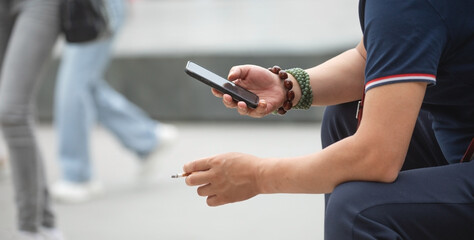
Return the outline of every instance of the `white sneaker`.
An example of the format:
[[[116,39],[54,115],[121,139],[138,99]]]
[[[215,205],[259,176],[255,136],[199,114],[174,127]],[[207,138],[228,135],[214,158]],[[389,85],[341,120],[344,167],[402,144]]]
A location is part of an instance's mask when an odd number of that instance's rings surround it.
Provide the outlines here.
[[[155,128],[155,133],[157,136],[159,142],[158,143],[157,150],[164,148],[174,143],[178,136],[178,129],[174,125],[161,123]]]
[[[22,240],[47,240],[42,234],[38,232],[20,231],[19,230],[18,236],[19,238],[17,239]]]
[[[142,163],[139,174],[142,176],[146,176],[151,174],[155,168],[158,160],[159,159],[158,155],[162,153],[166,149],[175,142],[178,136],[178,129],[173,125],[169,124],[159,123],[155,129],[155,133],[158,140],[158,144],[155,149],[142,159]]]
[[[46,228],[44,227],[40,229],[40,233],[44,236],[45,239],[50,240],[63,240],[65,239],[62,233],[59,229],[53,228]]]
[[[92,181],[83,183],[77,183],[66,181],[59,181],[51,187],[51,194],[54,199],[60,202],[67,203],[80,203],[85,202],[100,194],[102,191],[102,185],[96,181]]]

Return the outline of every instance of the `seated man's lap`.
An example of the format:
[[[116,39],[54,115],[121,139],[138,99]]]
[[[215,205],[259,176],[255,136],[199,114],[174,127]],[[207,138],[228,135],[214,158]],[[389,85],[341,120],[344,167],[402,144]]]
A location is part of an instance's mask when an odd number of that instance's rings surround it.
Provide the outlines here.
[[[474,162],[410,170],[402,172],[394,183],[350,182],[339,185],[330,196],[327,203],[325,229],[326,239],[364,239],[368,238],[379,239],[472,239],[474,232],[472,225],[474,218],[474,179],[471,175],[474,171]]]
[[[396,239],[398,235],[403,239],[409,239],[416,235],[420,239],[434,239],[428,235],[422,235],[431,233],[438,239],[445,234],[451,234],[449,238],[462,239],[463,234],[474,234],[473,230],[465,230],[465,226],[474,220],[473,191],[474,182],[471,177],[474,170],[474,164],[448,165],[441,151],[433,132],[429,112],[421,110],[412,137],[405,162],[399,177],[393,184],[362,182],[351,182],[339,185],[333,193],[326,196],[326,239],[343,239],[348,236],[357,236],[364,239],[364,234],[372,235],[383,234],[376,238]],[[355,119],[357,103],[352,102],[328,107],[327,106],[323,120],[321,137],[324,147],[354,134],[357,128],[357,119]],[[451,233],[454,229],[459,233]]]

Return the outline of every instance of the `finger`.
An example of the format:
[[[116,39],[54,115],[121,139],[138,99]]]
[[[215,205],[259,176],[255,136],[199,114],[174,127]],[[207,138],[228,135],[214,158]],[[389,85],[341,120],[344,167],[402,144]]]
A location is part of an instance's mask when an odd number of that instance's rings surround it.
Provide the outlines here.
[[[243,79],[247,78],[248,75],[253,66],[254,65],[241,65],[239,66],[235,66],[230,69],[228,76],[228,80],[232,81],[235,80],[239,79]]]
[[[210,183],[203,186],[199,187],[198,186],[197,192],[199,196],[204,196],[202,197],[214,195],[214,192]]]
[[[256,109],[255,110],[256,113],[262,115],[268,114],[267,113],[267,103],[264,99],[260,99]]]
[[[260,100],[257,106],[257,108],[249,110],[248,113],[249,116],[259,118],[265,116],[267,113],[268,115],[267,105],[266,101],[262,99],[263,100]]]
[[[232,81],[238,79],[242,78],[243,76],[243,66],[235,66],[231,68],[228,75],[228,80]]]
[[[205,185],[210,183],[210,176],[209,171],[196,171],[198,172],[193,172],[193,173],[186,177],[185,182],[188,186],[196,186]]]
[[[217,97],[222,98],[223,97],[223,93],[219,91],[214,88],[211,88],[212,94]]]
[[[235,108],[237,107],[237,103],[233,100],[231,96],[227,94],[224,94],[223,97],[223,104],[228,108]]]
[[[241,101],[237,103],[237,112],[238,110],[239,114],[244,115],[248,115],[249,109],[247,106],[245,102]]]
[[[209,207],[210,206],[212,207],[221,205],[224,203],[221,203],[218,197],[216,196],[218,195],[210,195],[212,196],[208,196],[206,201]]]
[[[183,171],[186,173],[191,173],[199,171],[205,171],[210,169],[210,166],[208,162],[208,158],[204,158],[202,159],[201,159],[187,163],[183,166]]]

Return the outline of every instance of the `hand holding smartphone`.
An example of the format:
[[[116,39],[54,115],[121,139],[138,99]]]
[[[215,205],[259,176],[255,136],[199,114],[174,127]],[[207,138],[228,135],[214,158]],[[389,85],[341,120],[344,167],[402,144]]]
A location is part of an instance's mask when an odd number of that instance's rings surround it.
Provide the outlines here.
[[[244,101],[248,107],[255,108],[257,107],[259,101],[259,97],[255,94],[247,90],[224,78],[206,69],[190,61],[189,60],[186,66],[185,72],[192,77],[214,88],[223,93],[228,94],[236,101]]]

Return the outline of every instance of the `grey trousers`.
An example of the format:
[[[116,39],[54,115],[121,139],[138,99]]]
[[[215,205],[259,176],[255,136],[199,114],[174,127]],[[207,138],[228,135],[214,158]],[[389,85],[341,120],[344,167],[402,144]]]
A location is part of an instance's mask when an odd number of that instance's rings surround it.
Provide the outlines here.
[[[39,74],[50,56],[53,47],[59,33],[59,13],[58,8],[59,0],[0,0],[0,122],[9,152],[11,169],[15,192],[15,201],[17,205],[18,223],[20,230],[36,232],[41,227],[54,227],[54,215],[51,208],[47,189],[43,162],[34,132],[35,118],[34,114],[35,110],[36,90],[39,85]]]

